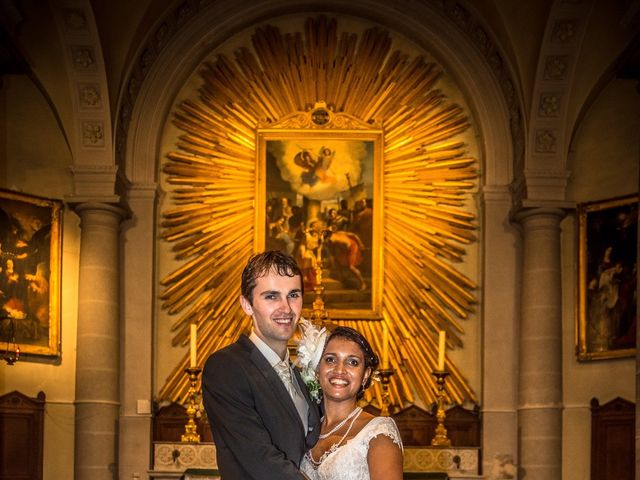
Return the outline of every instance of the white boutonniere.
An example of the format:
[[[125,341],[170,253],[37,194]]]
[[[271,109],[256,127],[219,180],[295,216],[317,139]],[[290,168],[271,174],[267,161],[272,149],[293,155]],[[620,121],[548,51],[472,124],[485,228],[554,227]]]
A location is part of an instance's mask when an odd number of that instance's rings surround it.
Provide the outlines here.
[[[318,328],[308,320],[301,316],[299,324],[302,334],[297,347],[297,358],[295,364],[300,369],[301,375],[309,391],[311,397],[319,404],[321,400],[321,389],[316,374],[316,370],[321,358],[324,348],[327,335],[326,327]]]

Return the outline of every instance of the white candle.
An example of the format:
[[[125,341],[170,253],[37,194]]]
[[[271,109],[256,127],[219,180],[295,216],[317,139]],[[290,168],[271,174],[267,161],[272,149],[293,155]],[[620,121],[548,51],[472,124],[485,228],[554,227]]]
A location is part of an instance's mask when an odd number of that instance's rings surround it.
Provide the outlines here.
[[[383,325],[383,339],[382,362],[382,368],[387,369],[389,365],[389,334],[388,329],[385,322]]]
[[[193,322],[190,326],[190,367],[195,368],[197,364],[196,356],[197,350],[196,351],[197,327]]]
[[[445,351],[445,345],[446,335],[445,331],[439,331],[438,354],[438,360],[437,371],[444,371]]]

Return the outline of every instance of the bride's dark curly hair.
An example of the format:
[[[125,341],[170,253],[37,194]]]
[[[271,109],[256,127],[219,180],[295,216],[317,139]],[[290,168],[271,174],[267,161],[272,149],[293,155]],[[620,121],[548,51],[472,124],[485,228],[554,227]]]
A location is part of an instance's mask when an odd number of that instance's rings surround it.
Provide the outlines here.
[[[360,348],[363,353],[365,368],[371,368],[371,373],[364,384],[360,388],[357,395],[357,399],[361,399],[364,394],[364,391],[370,386],[374,372],[375,372],[379,364],[379,359],[377,355],[373,350],[367,339],[358,331],[349,327],[339,326],[333,329],[329,334],[325,344],[325,348],[332,339],[338,337],[352,341],[359,345]]]

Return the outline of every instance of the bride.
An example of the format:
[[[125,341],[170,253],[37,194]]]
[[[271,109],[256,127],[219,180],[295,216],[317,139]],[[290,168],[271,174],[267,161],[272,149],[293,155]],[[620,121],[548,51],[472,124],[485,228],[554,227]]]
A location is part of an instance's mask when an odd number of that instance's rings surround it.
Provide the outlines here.
[[[379,362],[368,341],[357,331],[347,327],[337,327],[329,335],[317,369],[318,380],[323,394],[323,416],[319,441],[304,457],[300,470],[312,480],[402,480],[403,455],[402,444],[396,424],[390,417],[375,417],[356,405],[371,382],[371,376]]]

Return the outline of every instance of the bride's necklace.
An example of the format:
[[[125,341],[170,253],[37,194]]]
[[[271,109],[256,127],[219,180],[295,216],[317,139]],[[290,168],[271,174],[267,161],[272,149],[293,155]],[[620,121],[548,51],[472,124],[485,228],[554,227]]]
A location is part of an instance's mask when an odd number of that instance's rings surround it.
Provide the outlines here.
[[[323,436],[321,434],[320,438],[325,438],[329,435],[334,432],[348,420],[353,417],[345,433],[342,437],[338,442],[333,444],[329,449],[324,452],[317,462],[313,457],[311,449],[306,454],[316,470],[327,457],[338,449],[349,434],[356,420],[359,416],[362,411],[362,408],[358,407],[345,418],[338,427],[334,427],[331,432],[328,433]]]
[[[324,434],[319,434],[319,439],[324,439],[328,437],[337,431],[346,424],[349,420],[362,411],[361,407],[357,406],[351,413],[340,422],[336,425],[328,432]]]

